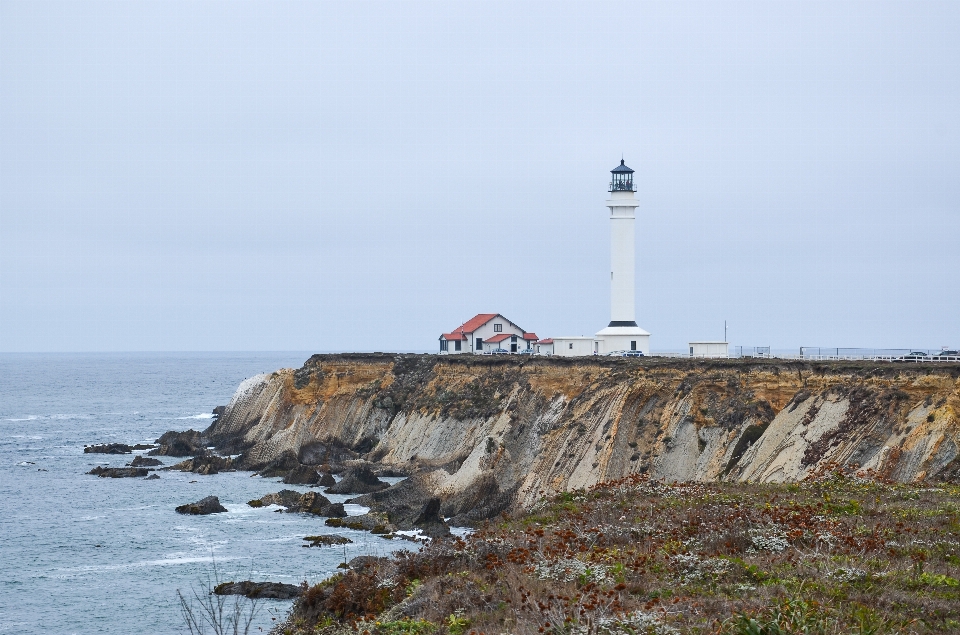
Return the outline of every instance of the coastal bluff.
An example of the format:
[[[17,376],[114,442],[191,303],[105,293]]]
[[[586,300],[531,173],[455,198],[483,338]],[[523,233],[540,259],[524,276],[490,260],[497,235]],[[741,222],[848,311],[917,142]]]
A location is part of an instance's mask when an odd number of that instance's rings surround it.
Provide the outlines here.
[[[811,362],[763,359],[586,358],[361,354],[313,355],[301,368],[280,370],[246,379],[203,437],[221,451],[239,455],[243,469],[260,469],[292,453],[303,464],[319,465],[354,457],[412,477],[404,482],[442,500],[442,513],[464,522],[531,507],[540,497],[641,473],[664,481],[723,481],[790,482],[838,465],[871,472],[893,481],[956,480],[960,471],[960,364],[916,364],[900,362]]]

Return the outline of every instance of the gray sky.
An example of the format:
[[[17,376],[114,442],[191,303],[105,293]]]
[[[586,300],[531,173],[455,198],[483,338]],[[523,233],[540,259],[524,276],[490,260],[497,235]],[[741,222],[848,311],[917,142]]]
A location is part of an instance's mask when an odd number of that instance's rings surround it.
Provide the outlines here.
[[[638,323],[653,333],[652,349],[680,349],[691,339],[720,339],[726,318],[732,345],[960,347],[960,2],[474,2],[71,2],[0,2],[0,350],[434,350],[437,336],[479,312],[498,312],[542,336],[595,333],[609,321],[609,219],[604,203],[610,170],[623,158],[638,172]]]

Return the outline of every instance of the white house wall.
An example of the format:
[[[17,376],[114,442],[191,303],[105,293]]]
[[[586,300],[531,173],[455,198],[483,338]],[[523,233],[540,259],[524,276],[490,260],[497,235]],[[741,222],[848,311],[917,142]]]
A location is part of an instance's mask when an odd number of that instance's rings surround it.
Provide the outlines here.
[[[467,334],[471,339],[466,343],[469,351],[473,351],[476,340],[478,337],[484,340],[483,350],[488,350],[486,343],[487,339],[502,333],[518,336],[518,340],[522,340],[523,330],[502,317],[497,317],[480,327],[471,334]],[[494,324],[502,324],[502,331],[498,332],[494,330]],[[494,349],[500,345],[493,345]],[[509,351],[509,346],[504,347]],[[509,344],[509,339],[505,343]]]

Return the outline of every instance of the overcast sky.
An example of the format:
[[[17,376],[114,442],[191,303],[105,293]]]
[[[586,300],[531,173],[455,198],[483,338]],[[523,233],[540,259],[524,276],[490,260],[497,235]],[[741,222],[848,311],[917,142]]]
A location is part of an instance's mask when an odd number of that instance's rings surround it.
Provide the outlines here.
[[[438,335],[480,312],[497,312],[542,336],[593,334],[610,320],[607,183],[621,156],[638,172],[637,319],[652,335],[652,349],[682,349],[689,340],[722,339],[725,318],[733,345],[912,347],[960,345],[960,2],[529,2],[70,2],[0,2],[0,351],[225,350],[435,350]]]

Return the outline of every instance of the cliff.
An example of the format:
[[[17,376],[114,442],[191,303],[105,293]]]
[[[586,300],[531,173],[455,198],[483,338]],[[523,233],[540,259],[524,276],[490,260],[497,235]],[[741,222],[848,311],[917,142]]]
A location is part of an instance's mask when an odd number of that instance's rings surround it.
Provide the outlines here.
[[[527,508],[545,494],[585,487],[637,473],[668,481],[795,481],[833,464],[854,465],[898,482],[957,477],[960,439],[960,364],[859,363],[810,363],[769,360],[705,360],[458,356],[357,354],[312,356],[301,368],[260,375],[245,381],[204,437],[224,451],[244,454],[243,465],[255,470],[292,451],[302,463],[334,462],[354,456],[417,475],[416,483],[444,500],[444,514],[466,522],[504,510]]]

